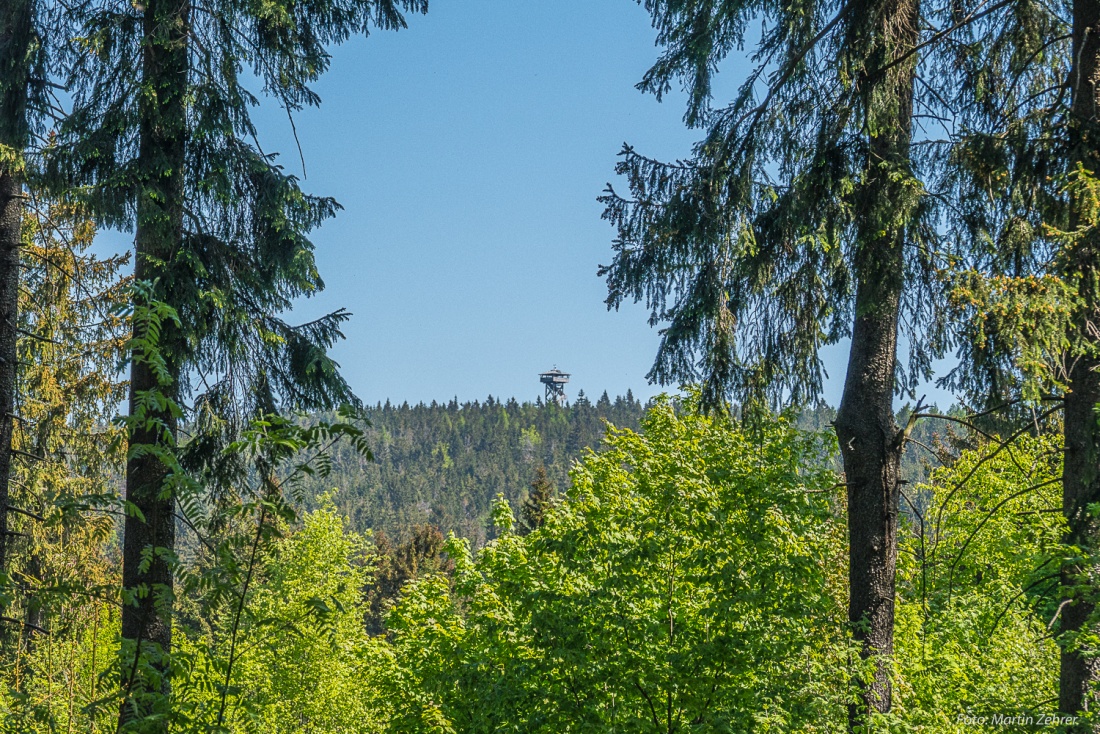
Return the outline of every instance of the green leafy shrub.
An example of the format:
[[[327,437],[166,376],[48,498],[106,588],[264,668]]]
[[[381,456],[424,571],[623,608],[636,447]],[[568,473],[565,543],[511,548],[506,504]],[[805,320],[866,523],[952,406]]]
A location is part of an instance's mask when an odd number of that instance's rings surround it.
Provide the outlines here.
[[[589,453],[574,470],[568,498],[547,515],[544,525],[525,537],[511,532],[507,505],[499,504],[494,515],[503,534],[472,560],[464,541],[452,539],[449,550],[456,558],[456,592],[453,599],[440,578],[426,579],[408,589],[390,618],[403,710],[390,731],[666,732],[671,731],[833,731],[844,718],[847,663],[842,570],[844,525],[834,506],[836,478],[828,463],[832,440],[824,435],[800,433],[784,418],[749,432],[727,421],[680,412],[666,399],[649,412],[641,433],[613,430],[602,453]]]
[[[936,470],[928,483],[906,493],[919,508],[912,531],[903,537],[899,559],[899,603],[895,652],[899,676],[898,717],[909,726],[936,732],[972,732],[975,725],[964,717],[1027,716],[1052,711],[1057,701],[1058,650],[1050,630],[1056,611],[1060,543],[1065,525],[1061,511],[1061,443],[1053,437],[1022,437],[1000,451],[996,443],[963,453],[951,467]]]

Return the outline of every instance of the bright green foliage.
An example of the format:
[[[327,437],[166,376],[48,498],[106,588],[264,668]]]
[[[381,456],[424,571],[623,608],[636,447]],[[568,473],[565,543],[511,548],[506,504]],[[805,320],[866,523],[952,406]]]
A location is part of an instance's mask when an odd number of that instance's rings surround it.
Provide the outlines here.
[[[1066,524],[1060,512],[1060,447],[1057,439],[1025,438],[998,452],[996,443],[963,453],[953,467],[936,470],[928,484],[915,487],[910,496],[923,498],[923,534],[919,521],[904,538],[899,559],[899,597],[896,646],[899,687],[897,716],[911,726],[939,732],[966,732],[974,728],[958,721],[959,713],[983,716],[1048,713],[1057,693],[1058,650],[1048,629],[1055,617],[1061,539]]]
[[[511,670],[508,661],[523,660],[517,654],[522,648],[522,642],[491,650],[497,655],[482,661],[482,667],[493,675],[499,685],[475,686],[479,682],[459,679],[469,667],[476,674],[479,657],[486,651],[473,636],[452,597],[446,579],[438,575],[430,575],[408,587],[387,621],[392,640],[394,664],[384,680],[383,695],[392,707],[386,731],[393,733],[453,734],[457,732],[483,730],[465,728],[473,717],[499,717],[501,709],[522,700],[515,688],[523,683],[513,676],[506,677]],[[469,563],[469,557],[456,553],[461,562]],[[451,545],[456,549],[465,547],[459,540]],[[480,710],[487,703],[491,703],[491,710]]]
[[[223,725],[228,732],[263,732],[270,734],[369,732],[381,730],[374,713],[380,709],[377,687],[368,684],[385,658],[381,640],[371,640],[362,626],[361,591],[368,580],[368,545],[361,536],[345,531],[344,522],[329,504],[305,517],[302,528],[273,547],[257,572],[259,583],[247,603],[237,645],[241,655],[235,663]],[[195,724],[212,723],[221,707],[219,677],[211,671],[223,669],[227,640],[215,634],[181,641],[181,656],[189,661],[189,677],[177,686],[182,689],[180,704],[191,709]]]
[[[349,731],[369,731],[371,718],[366,703],[376,694],[360,683],[376,663],[363,628],[359,604],[362,589],[367,582],[364,555],[368,547],[358,535],[344,533],[342,518],[330,507],[306,516],[303,528],[280,545],[267,571],[269,579],[258,592],[250,615],[266,624],[255,629],[255,651],[243,660],[240,685],[254,693],[256,705],[265,709],[263,730],[268,732]],[[268,629],[284,631],[270,636]]]
[[[321,457],[338,441],[347,440],[368,457],[360,429],[345,420],[354,410],[341,411],[338,421],[318,421],[309,426],[275,415],[254,421],[242,437],[225,448],[255,470],[250,479],[205,507],[195,495],[177,494],[197,546],[195,558],[175,571],[185,600],[175,625],[191,635],[192,649],[173,656],[173,693],[162,702],[170,707],[169,718],[181,730],[223,731],[240,718],[252,719],[267,710],[258,703],[253,686],[244,690],[237,683],[246,654],[257,643],[266,625],[273,624],[276,632],[297,631],[293,624],[306,621],[298,618],[258,617],[253,605],[257,603],[256,587],[266,580],[288,579],[272,569],[271,551],[278,548],[287,527],[298,520],[292,501],[297,497],[300,477],[325,472],[327,464]],[[332,606],[343,612],[346,600],[335,594],[309,598],[305,603],[323,623]],[[358,599],[361,579],[352,577],[350,593],[342,583],[337,590]],[[356,615],[352,629],[361,629],[362,614]],[[283,588],[280,595],[285,603],[293,591]],[[331,580],[341,581],[342,570],[331,573]],[[334,637],[347,628],[334,631],[322,625]]]
[[[35,644],[21,653],[0,679],[0,731],[4,734],[52,734],[56,732],[78,732],[82,734],[115,734],[117,723],[117,707],[102,704],[113,692],[110,680],[105,674],[116,659],[121,617],[117,609],[99,599],[73,593],[70,588],[68,603],[54,602],[46,619],[55,629],[36,638]]]
[[[542,526],[521,536],[509,503],[498,497],[490,511],[498,535],[474,557],[469,541],[452,536],[446,547],[455,571],[408,577],[381,637],[365,632],[376,558],[369,539],[353,532],[327,496],[299,525],[279,498],[242,492],[238,504],[207,508],[214,531],[183,557],[170,712],[173,731],[189,734],[387,734],[495,732],[837,732],[845,729],[847,693],[853,678],[846,620],[843,494],[837,489],[831,436],[797,431],[784,416],[744,429],[725,419],[698,416],[691,405],[660,401],[643,421],[643,432],[611,430],[602,453],[589,452],[572,473],[572,489],[547,509]],[[1048,438],[1025,438],[1005,447],[985,441],[907,492],[912,522],[903,525],[899,563],[894,712],[878,724],[896,731],[965,732],[958,715],[1049,711],[1059,655],[1048,628],[1057,611],[1058,560],[1064,523],[1058,510],[1059,445]],[[117,612],[110,605],[71,605],[62,610],[70,621],[23,658],[14,674],[19,696],[0,693],[8,733],[66,731],[113,732],[115,690],[100,673],[116,663]],[[318,438],[299,424],[272,420],[256,427],[234,450],[283,460]]]
[[[574,470],[569,499],[549,514],[543,527],[524,537],[506,531],[472,561],[460,540],[451,543],[456,562],[457,602],[451,602],[441,578],[423,580],[408,590],[389,619],[398,667],[397,689],[403,708],[391,731],[742,731],[752,729],[820,731],[843,719],[847,670],[841,580],[843,526],[830,500],[836,477],[825,465],[831,447],[825,437],[797,433],[785,419],[750,434],[722,420],[679,415],[668,401],[660,403],[644,421],[644,433],[612,431],[606,452],[590,455]],[[497,505],[498,524],[507,527],[511,516],[505,505]]]

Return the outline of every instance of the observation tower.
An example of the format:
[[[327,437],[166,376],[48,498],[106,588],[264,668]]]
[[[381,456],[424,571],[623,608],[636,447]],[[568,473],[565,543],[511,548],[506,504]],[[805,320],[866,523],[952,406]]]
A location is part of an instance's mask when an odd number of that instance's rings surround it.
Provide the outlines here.
[[[569,382],[570,374],[560,371],[555,367],[548,372],[540,373],[540,382],[545,385],[545,399],[547,404],[555,403],[563,408],[566,404],[566,396],[564,390],[565,385]]]

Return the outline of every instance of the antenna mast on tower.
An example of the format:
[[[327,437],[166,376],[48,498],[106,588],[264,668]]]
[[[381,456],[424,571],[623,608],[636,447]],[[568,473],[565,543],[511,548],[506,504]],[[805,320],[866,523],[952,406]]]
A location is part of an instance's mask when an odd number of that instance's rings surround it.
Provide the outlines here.
[[[545,399],[547,404],[554,403],[564,408],[567,399],[564,390],[565,385],[569,382],[570,374],[560,371],[555,367],[549,371],[544,373],[540,373],[540,382],[545,385]]]

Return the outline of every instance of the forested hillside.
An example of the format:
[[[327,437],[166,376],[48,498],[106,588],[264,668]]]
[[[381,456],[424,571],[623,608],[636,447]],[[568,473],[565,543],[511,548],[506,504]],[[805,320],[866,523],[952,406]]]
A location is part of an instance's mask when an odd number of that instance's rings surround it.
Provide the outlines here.
[[[445,535],[452,531],[480,547],[489,535],[491,502],[500,494],[518,508],[526,498],[537,471],[542,466],[556,494],[569,488],[569,468],[589,450],[602,450],[608,427],[638,430],[645,408],[630,392],[611,401],[606,392],[593,403],[582,392],[567,406],[493,399],[460,403],[403,405],[380,404],[363,411],[368,424],[364,432],[373,456],[360,455],[349,446],[338,445],[331,451],[332,471],[304,482],[308,508],[316,507],[316,498],[327,492],[355,531],[383,531],[393,540],[406,541],[417,526],[432,525]],[[961,446],[965,432],[940,421],[922,421],[914,427],[912,444],[903,456],[903,472],[908,480],[917,484]],[[796,421],[802,430],[829,432],[837,411],[825,402],[798,411]],[[904,411],[897,418],[904,424],[907,415]]]
[[[355,453],[350,446],[337,446],[332,453],[333,471],[326,477],[314,479],[307,483],[310,497],[335,489],[334,502],[356,530],[382,530],[392,537],[406,539],[415,525],[429,523],[446,533],[452,530],[480,546],[485,540],[492,500],[500,493],[516,506],[525,498],[539,466],[545,468],[552,485],[560,491],[568,486],[568,469],[587,449],[600,447],[608,424],[622,428],[638,429],[644,408],[630,393],[611,400],[605,393],[593,403],[581,392],[569,406],[498,400],[490,396],[485,401],[457,402],[393,406],[389,401],[364,411],[369,424],[365,434],[374,459]]]

